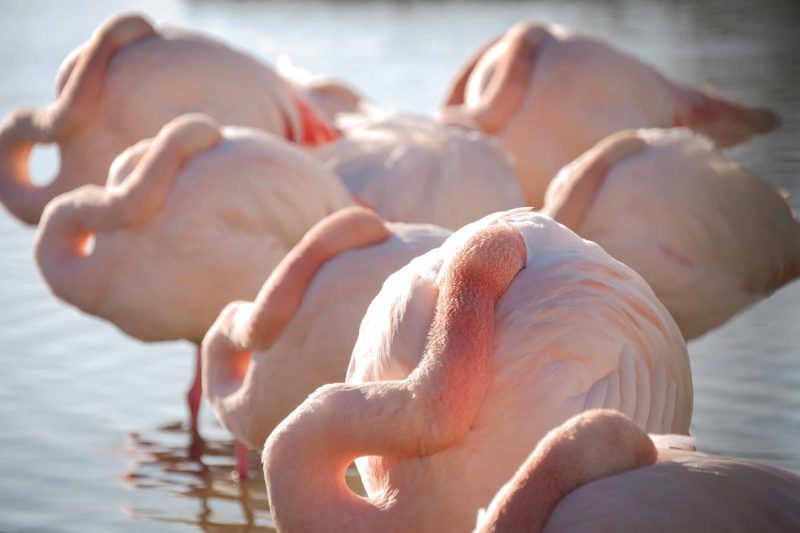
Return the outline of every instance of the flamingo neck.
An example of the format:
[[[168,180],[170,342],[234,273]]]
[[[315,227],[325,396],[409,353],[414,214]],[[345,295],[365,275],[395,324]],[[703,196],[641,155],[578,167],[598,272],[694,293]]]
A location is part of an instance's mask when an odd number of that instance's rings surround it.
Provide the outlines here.
[[[87,245],[95,234],[85,222],[86,218],[91,218],[87,213],[95,211],[103,193],[101,188],[93,186],[84,187],[83,203],[79,204],[73,200],[77,194],[71,193],[49,205],[45,210],[35,238],[34,249],[37,265],[50,288],[57,297],[88,313],[97,314],[104,285],[112,273],[99,265],[95,254],[89,252]]]
[[[29,181],[20,181],[12,178],[0,179],[0,201],[10,213],[23,222],[31,225],[38,224],[43,211],[48,202],[58,194],[52,186],[52,182],[44,186],[38,186]],[[6,176],[12,174],[9,172],[1,172]]]
[[[278,528],[288,530],[350,529],[358,531],[384,530],[406,522],[402,516],[409,496],[390,491],[365,500],[353,494],[345,484],[344,473],[349,464],[360,456],[382,456],[400,459],[424,456],[446,449],[465,438],[479,410],[490,381],[495,303],[524,264],[526,251],[521,235],[513,227],[496,225],[476,234],[440,273],[440,290],[428,345],[419,365],[404,381],[376,382],[357,385],[336,384],[321,387],[277,427],[267,440],[262,458],[270,505]]]
[[[486,512],[481,514],[476,532],[513,531],[539,532],[544,529],[553,510],[568,493],[592,481],[652,464],[657,460],[658,454],[653,442],[640,427],[620,413],[610,410],[597,410],[580,413],[545,436],[509,482],[499,490]]]
[[[379,495],[367,500],[353,493],[346,484],[344,476],[349,465],[359,456],[378,455],[406,456],[419,448],[408,430],[419,424],[411,408],[413,395],[410,389],[394,383],[376,383],[365,386],[332,385],[321,388],[299,408],[303,410],[301,417],[289,416],[267,439],[263,458],[266,486],[274,520],[279,530],[294,531],[337,530],[368,531],[382,531],[401,521],[401,509],[387,497]]]
[[[565,174],[565,178],[551,194],[548,192],[545,204],[541,212],[578,233],[596,198],[599,190],[603,185],[610,170],[617,164],[643,150],[647,147],[646,141],[637,135],[635,131],[626,130],[613,134],[600,142],[562,170]]]
[[[572,490],[583,484],[584,480],[574,479],[570,480],[565,476],[562,465],[548,457],[536,457],[527,462],[510,482],[501,489],[486,514],[480,518],[475,533],[483,533],[499,531],[527,531],[533,533],[543,531],[549,517],[562,498]]]
[[[37,224],[47,203],[66,189],[62,186],[64,171],[63,167],[51,182],[43,186],[36,185],[32,181],[29,166],[29,160],[32,152],[37,143],[50,143],[56,140],[46,119],[51,115],[38,111],[25,111],[15,113],[0,124],[0,200],[13,215],[27,224]]]
[[[349,207],[330,215],[315,225],[289,253],[272,273],[253,302],[238,302],[230,304],[221,314],[204,339],[203,350],[206,361],[207,394],[220,420],[241,439],[254,448],[261,448],[268,433],[297,403],[287,406],[283,403],[286,398],[296,398],[296,394],[284,391],[293,384],[285,382],[286,372],[257,372],[251,362],[251,354],[258,351],[263,365],[293,365],[295,361],[270,362],[274,358],[280,360],[280,355],[267,352],[293,319],[302,304],[309,286],[317,273],[326,263],[338,255],[353,249],[377,244],[386,240],[390,234],[384,223],[374,212],[359,207]],[[265,391],[270,395],[269,407],[258,404]],[[254,423],[250,410],[259,412],[259,423]],[[294,381],[294,387],[303,382],[300,378]],[[275,421],[274,412],[283,414]]]
[[[88,241],[99,233],[111,232],[148,223],[165,203],[179,170],[190,157],[215,145],[222,138],[218,127],[207,118],[195,115],[186,115],[171,122],[163,128],[151,145],[151,149],[140,160],[133,174],[119,186],[110,188],[94,185],[86,185],[62,195],[48,204],[44,211],[35,244],[37,262],[45,278],[57,296],[90,313],[96,314],[98,305],[108,294],[106,285],[114,270],[101,268],[96,254],[86,248]]]

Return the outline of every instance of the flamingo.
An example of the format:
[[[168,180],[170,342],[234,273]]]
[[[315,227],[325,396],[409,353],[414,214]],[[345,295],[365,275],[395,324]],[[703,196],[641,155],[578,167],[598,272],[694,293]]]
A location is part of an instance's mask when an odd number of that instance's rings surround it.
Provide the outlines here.
[[[454,230],[487,214],[522,206],[525,202],[511,155],[498,141],[475,130],[468,130],[425,117],[389,111],[374,104],[346,83],[331,77],[315,75],[293,64],[289,58],[283,56],[277,62],[278,72],[308,102],[318,115],[333,124],[338,138],[332,142],[315,147],[312,152],[328,169],[337,174],[358,202],[373,209],[387,220],[433,224]]]
[[[451,232],[431,225],[385,223],[373,212],[361,207],[344,208],[323,219],[308,232],[272,273],[253,302],[234,302],[225,307],[203,340],[203,389],[219,421],[242,443],[252,449],[261,449],[273,428],[320,385],[340,381],[344,377],[363,313],[387,276],[415,257],[441,244]],[[246,451],[237,450],[237,472],[247,472]]]
[[[675,445],[675,436],[654,436],[652,441],[641,428],[619,413],[605,409],[581,413],[552,431],[539,444],[513,477],[497,494],[487,510],[479,516],[476,532],[580,532],[609,531],[696,532],[719,531],[745,533],[764,531],[789,533],[800,529],[800,477],[787,471],[748,461],[702,454],[683,444]]]
[[[167,124],[154,139],[144,139],[121,154],[112,165],[106,186],[86,185],[57,197],[46,207],[35,241],[36,262],[53,295],[85,312],[108,320],[130,336],[146,341],[186,339],[198,345],[222,308],[230,301],[255,296],[265,277],[316,222],[353,201],[335,177],[329,174],[308,155],[279,138],[260,131],[237,127],[222,127],[203,115],[186,115]],[[201,390],[200,355],[198,347],[196,373],[188,396],[192,429],[196,429]]]
[[[338,175],[347,188],[361,203],[374,209],[384,218],[395,221],[429,223],[454,230],[485,215],[524,205],[525,201],[514,167],[506,150],[496,141],[478,132],[440,123],[432,119],[410,115],[374,111],[368,114],[342,121],[342,136],[336,141],[313,150],[314,155],[331,171]]]
[[[683,126],[707,135],[720,146],[729,146],[774,129],[780,124],[779,116],[769,109],[746,107],[724,99],[708,89],[699,89],[672,81],[652,67],[600,40],[579,34],[561,26],[528,23],[519,23],[502,36],[486,44],[470,59],[451,85],[442,110],[442,119],[475,128],[500,137],[514,155],[527,202],[541,208],[547,186],[559,169],[611,133],[629,128]]]
[[[687,433],[691,415],[692,387],[685,342],[673,320],[638,274],[548,217],[524,208],[491,215],[457,231],[441,246],[416,259],[389,277],[364,316],[344,384],[327,385],[317,390],[272,432],[264,447],[263,462],[270,507],[278,529],[295,531],[318,530],[393,531],[408,530],[463,531],[473,526],[478,508],[484,507],[546,433],[581,411],[603,406],[620,410],[649,431]],[[369,497],[363,499],[350,492],[342,478],[347,467],[355,459]]]
[[[609,136],[562,170],[548,188],[543,211],[584,237],[598,243],[609,253],[637,271],[647,281],[675,319],[686,339],[700,336],[800,275],[800,226],[784,198],[763,181],[723,154],[705,136],[681,128],[626,131]]]
[[[163,125],[181,115],[191,112],[202,112],[225,124],[251,127],[274,133],[297,142],[311,145],[332,140],[334,133],[301,97],[269,67],[244,53],[198,32],[155,26],[140,15],[125,14],[111,18],[101,25],[89,41],[72,52],[63,63],[57,75],[57,100],[52,104],[42,109],[20,109],[8,116],[0,126],[0,200],[15,217],[28,224],[37,224],[46,203],[58,195],[84,184],[103,184],[112,160],[130,145],[156,134]],[[36,143],[57,143],[62,165],[52,182],[43,187],[32,184],[27,166],[30,152]]]

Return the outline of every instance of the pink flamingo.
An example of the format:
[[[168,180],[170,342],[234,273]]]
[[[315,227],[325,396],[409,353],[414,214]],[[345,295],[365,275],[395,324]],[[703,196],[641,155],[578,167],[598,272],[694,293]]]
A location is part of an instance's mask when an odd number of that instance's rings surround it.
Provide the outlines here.
[[[704,136],[684,129],[623,131],[608,137],[562,170],[548,188],[543,211],[584,237],[600,244],[605,250],[634,269],[647,281],[675,319],[687,340],[701,335],[800,275],[800,225],[783,197],[765,182],[741,167],[722,153]]]
[[[525,205],[525,201],[511,156],[498,140],[473,130],[466,130],[425,117],[391,112],[377,106],[343,82],[322,76],[316,76],[293,65],[286,59],[278,60],[278,70],[319,113],[335,125],[340,136],[336,141],[313,148],[313,153],[327,168],[336,174],[359,202],[372,208],[387,220],[434,224],[451,229],[456,229],[487,214]]]
[[[800,477],[789,472],[748,461],[707,455],[681,445],[675,446],[676,436],[654,436],[652,440],[635,424],[623,415],[612,411],[596,410],[578,415],[552,431],[543,439],[513,477],[497,494],[486,511],[480,514],[475,532],[570,532],[609,531],[696,532],[719,531],[741,533],[761,531],[784,532],[797,531],[800,526]]]
[[[540,208],[548,184],[559,169],[611,133],[628,128],[684,126],[709,136],[720,146],[729,146],[746,140],[755,134],[771,131],[779,125],[779,116],[767,109],[748,108],[724,99],[706,89],[700,90],[670,80],[653,68],[599,40],[575,33],[564,27],[527,23],[521,23],[479,50],[468,62],[451,86],[443,108],[442,118],[500,136],[514,155],[527,202]]]
[[[156,27],[140,16],[127,14],[113,17],[100,26],[90,40],[67,56],[57,75],[57,100],[43,109],[21,109],[11,114],[0,126],[0,200],[13,215],[28,224],[37,224],[46,203],[58,195],[84,184],[103,184],[111,161],[128,146],[156,134],[164,124],[185,113],[202,112],[225,124],[247,126],[278,134],[296,142],[313,145],[334,139],[333,132],[301,97],[269,67],[246,54],[203,34],[180,29]],[[62,166],[51,183],[37,187],[31,181],[27,164],[30,152],[37,143],[58,143]]]
[[[232,300],[252,297],[260,288],[264,278],[319,219],[353,202],[344,187],[306,154],[278,138],[259,131],[233,127],[222,128],[202,115],[187,115],[168,123],[154,139],[143,140],[120,155],[112,166],[106,186],[86,185],[54,199],[46,208],[35,241],[36,260],[47,284],[57,297],[84,311],[109,321],[129,335],[145,341],[187,339],[198,344],[223,307]],[[198,348],[196,373],[189,395],[192,428],[197,428],[197,411],[201,395],[200,353]]]
[[[253,302],[233,302],[224,309],[203,340],[203,388],[218,419],[239,441],[252,449],[261,449],[273,428],[319,386],[344,378],[363,313],[387,276],[412,259],[441,244],[451,232],[434,226],[385,223],[373,212],[359,206],[341,210],[323,219],[310,230],[272,273]],[[247,472],[246,453],[240,449],[237,459],[239,472]]]
[[[441,247],[419,257],[387,279],[365,315],[344,384],[326,385],[315,392],[274,430],[265,443],[263,462],[270,506],[278,528],[288,530],[411,530],[462,531],[474,525],[476,516],[547,432],[581,411],[601,406],[621,410],[649,431],[687,433],[691,412],[691,381],[686,346],[675,323],[639,275],[550,219],[524,208],[489,216],[456,232]],[[361,498],[349,491],[342,478],[347,467],[355,459],[369,497]]]
[[[456,229],[485,215],[524,205],[525,201],[511,159],[499,142],[476,131],[469,131],[422,117],[374,111],[342,122],[342,136],[335,142],[317,148],[312,152],[328,169],[338,175],[350,192],[364,204],[374,209],[383,217],[389,220],[434,224],[451,229]]]

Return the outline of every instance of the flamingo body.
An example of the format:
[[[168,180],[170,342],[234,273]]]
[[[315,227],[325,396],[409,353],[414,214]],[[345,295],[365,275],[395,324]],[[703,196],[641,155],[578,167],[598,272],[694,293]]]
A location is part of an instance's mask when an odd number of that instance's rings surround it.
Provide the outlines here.
[[[385,219],[395,221],[429,223],[452,229],[456,229],[489,213],[525,205],[511,160],[499,143],[477,132],[439,123],[430,119],[405,115],[385,115],[377,118],[373,116],[351,121],[343,128],[344,136],[336,142],[316,149],[315,154],[327,168],[337,174],[350,192],[362,202],[376,210]]]
[[[302,302],[273,344],[265,349],[251,350],[246,373],[233,377],[234,372],[218,371],[219,366],[237,365],[235,355],[214,349],[216,329],[226,328],[224,324],[212,328],[204,341],[207,373],[204,387],[217,417],[237,438],[253,449],[261,448],[270,432],[313,391],[324,384],[340,381],[344,378],[363,314],[387,277],[412,259],[441,244],[451,232],[435,226],[416,224],[388,223],[389,236],[385,241],[343,252],[327,261],[316,273],[302,296]]]
[[[619,475],[599,479],[576,489],[565,497],[554,510],[544,531],[548,533],[595,531],[607,528],[619,531],[688,532],[723,531],[734,533],[748,533],[757,531],[790,532],[800,529],[800,478],[790,472],[745,460],[713,456],[695,452],[659,449],[659,463]]]
[[[787,471],[745,460],[714,456],[696,452],[692,438],[682,435],[648,435],[620,413],[606,410],[594,410],[581,413],[550,432],[535,448],[511,479],[497,494],[488,508],[479,514],[477,532],[543,531],[548,532],[643,531],[669,532],[674,531],[700,532],[711,531],[751,532],[762,531],[791,532],[800,528],[800,477]]]
[[[363,457],[356,461],[371,499],[390,499],[401,514],[405,510],[422,524],[435,524],[443,530],[462,531],[474,525],[475,511],[485,505],[519,465],[535,443],[550,430],[583,410],[603,406],[624,412],[649,431],[687,433],[691,412],[691,380],[685,344],[675,323],[639,275],[610,257],[595,244],[584,241],[547,217],[523,208],[487,217],[456,232],[444,245],[418,258],[389,278],[365,315],[348,373],[347,384],[404,379],[417,366],[431,325],[437,293],[435,279],[453,250],[480,228],[496,224],[509,224],[521,232],[527,247],[527,262],[495,307],[494,361],[484,402],[464,441],[433,455],[404,460],[387,457]]]
[[[561,168],[603,138],[619,130],[632,128],[685,126],[707,134],[722,146],[739,143],[758,133],[770,131],[780,124],[778,116],[770,110],[745,107],[725,100],[706,90],[698,90],[672,81],[652,67],[602,41],[553,25],[520,24],[487,47],[462,74],[447,102],[448,106],[461,106],[467,122],[471,121],[486,132],[498,135],[514,155],[525,195],[530,205],[541,207],[547,185]],[[455,109],[445,107],[445,117]]]
[[[592,200],[588,201],[581,221],[574,229],[582,236],[598,243],[608,252],[641,274],[673,316],[687,339],[701,335],[800,275],[800,228],[784,198],[763,181],[718,150],[706,137],[684,129],[640,130],[626,134],[636,137],[643,145],[640,150],[610,164]],[[562,202],[570,181],[588,176],[576,176],[585,170],[587,157],[602,160],[613,147],[613,142],[595,153],[583,156],[563,169],[548,188],[545,205]]]
[[[252,298],[277,263],[319,219],[352,202],[350,196],[337,180],[301,150],[268,133],[237,127],[220,128],[208,119],[196,116],[182,117],[167,125],[155,139],[142,141],[126,151],[114,162],[107,187],[88,185],[67,193],[49,204],[37,235],[36,259],[46,282],[57,296],[88,313],[105,318],[130,335],[146,341],[185,339],[199,342],[224,305],[234,299]],[[187,153],[184,146],[200,133],[210,137],[205,145]],[[90,253],[81,249],[84,240],[93,236],[95,243]]]

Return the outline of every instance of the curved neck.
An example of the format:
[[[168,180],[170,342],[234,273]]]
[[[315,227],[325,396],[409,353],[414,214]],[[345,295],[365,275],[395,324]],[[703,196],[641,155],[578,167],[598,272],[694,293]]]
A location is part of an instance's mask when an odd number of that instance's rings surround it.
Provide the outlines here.
[[[643,150],[647,147],[646,141],[637,135],[636,131],[626,130],[608,136],[563,169],[564,179],[559,176],[560,182],[552,192],[548,191],[545,204],[540,212],[547,215],[574,231],[578,232],[593,204],[599,190],[603,185],[610,170],[617,164]]]
[[[444,101],[444,107],[450,106],[463,105],[465,102],[466,90],[469,79],[474,69],[478,62],[486,52],[500,40],[500,36],[487,42],[476,52],[470,57],[456,78],[446,92],[446,97]]]
[[[544,40],[551,36],[546,26],[527,23],[520,23],[509,31],[504,38],[508,40],[508,49],[495,66],[495,72],[482,95],[479,103],[474,111],[474,118],[484,132],[490,134],[497,134],[509,124],[523,104],[534,66],[536,56]]]
[[[48,143],[54,141],[52,133],[40,124],[41,113],[37,111],[22,111],[16,113],[0,124],[0,200],[13,215],[28,224],[37,224],[46,204],[62,190],[57,188],[61,181],[62,169],[52,182],[44,186],[38,186],[32,183],[28,164],[31,152],[36,144],[42,142]]]
[[[551,514],[560,501],[571,491],[594,480],[653,464],[657,459],[657,450],[647,434],[632,421],[620,413],[612,410],[595,410],[582,412],[553,430],[539,442],[534,450],[508,483],[502,487],[487,509],[479,518],[476,532],[514,531],[539,532],[544,529]]]
[[[96,313],[99,294],[97,287],[108,273],[98,263],[96,255],[87,251],[86,246],[94,233],[84,221],[88,211],[93,211],[103,202],[104,189],[96,186],[87,186],[81,189],[80,202],[72,200],[77,194],[69,193],[51,203],[45,211],[34,242],[34,252],[37,264],[44,278],[54,294],[61,299],[89,313]]]
[[[511,481],[501,489],[484,515],[479,518],[479,523],[475,530],[476,533],[524,531],[530,533],[535,533],[543,531],[548,519],[557,505],[566,494],[590,480],[574,479],[566,479],[563,474],[565,470],[569,471],[569,465],[559,464],[559,460],[534,454],[520,469]]]
[[[136,15],[113,18],[102,25],[80,54],[72,61],[69,74],[59,87],[59,96],[53,104],[45,108],[19,110],[0,125],[0,200],[6,205],[10,212],[27,224],[37,224],[48,201],[69,188],[68,180],[76,177],[63,169],[48,186],[38,187],[31,182],[28,166],[28,160],[35,143],[65,142],[89,122],[102,92],[106,69],[112,56],[122,45],[133,40],[155,34],[152,26]],[[81,173],[85,176],[86,169],[81,168]]]
[[[283,421],[267,439],[263,459],[266,486],[273,517],[279,530],[294,531],[338,530],[367,531],[385,530],[388,525],[399,522],[398,507],[379,496],[369,500],[354,494],[344,482],[345,469],[359,456],[374,455],[407,456],[421,453],[419,444],[408,438],[409,430],[417,434],[421,422],[413,411],[414,395],[411,389],[397,383],[372,383],[360,386],[334,385],[322,387],[301,406],[302,416],[291,416]]]
[[[273,378],[262,369],[257,374],[250,362],[252,352],[264,352],[270,348],[294,317],[301,305],[309,286],[319,269],[336,256],[349,250],[384,242],[390,235],[383,221],[373,212],[357,206],[340,210],[317,223],[287,255],[269,277],[253,303],[233,303],[223,311],[204,339],[202,349],[205,360],[205,378],[207,395],[220,421],[241,440],[255,448],[262,447],[266,434],[289,412],[281,410],[280,417],[267,427],[262,423],[254,424],[252,411],[261,409],[260,420],[268,418],[266,411],[280,410],[286,395],[295,398],[294,394],[279,394],[285,383],[269,383]],[[259,401],[266,393],[272,401],[264,403]],[[285,373],[274,373],[284,380]],[[275,354],[262,354],[269,358]]]
[[[525,246],[519,231],[509,226],[496,225],[477,232],[440,272],[440,290],[428,345],[419,366],[405,380],[354,385],[336,384],[320,388],[272,433],[265,446],[263,460],[270,505],[278,527],[286,530],[349,529],[372,531],[398,524],[403,508],[397,502],[405,496],[389,493],[362,500],[345,486],[343,476],[346,468],[356,457],[371,456],[406,458],[428,455],[447,448],[465,438],[479,410],[490,379],[495,304],[525,261]]]
[[[166,201],[180,169],[191,156],[217,144],[221,138],[218,128],[206,118],[189,115],[177,119],[166,125],[152,143],[151,148],[141,159],[129,178],[116,188],[87,185],[64,194],[49,203],[45,210],[35,244],[35,253],[40,269],[56,295],[88,312],[95,312],[98,299],[106,296],[98,288],[99,278],[111,275],[108,271],[100,269],[96,254],[84,250],[88,240],[99,232],[111,232],[149,223]]]
[[[255,300],[248,330],[252,338],[247,340],[247,345],[256,350],[267,349],[280,334],[299,308],[309,285],[320,268],[339,254],[358,248],[372,245],[385,241],[390,234],[382,219],[370,210],[360,207],[350,207],[342,209],[323,219],[307,232],[301,240],[280,263],[259,292]]]
[[[32,183],[26,175],[24,179],[18,179],[7,168],[12,163],[1,155],[0,167],[5,167],[0,169],[0,201],[12,215],[28,225],[38,224],[43,211],[48,202],[58,194],[50,185],[38,186]]]

